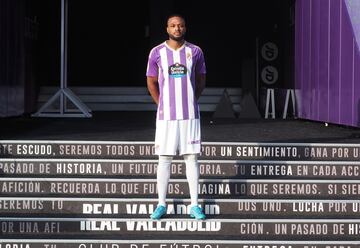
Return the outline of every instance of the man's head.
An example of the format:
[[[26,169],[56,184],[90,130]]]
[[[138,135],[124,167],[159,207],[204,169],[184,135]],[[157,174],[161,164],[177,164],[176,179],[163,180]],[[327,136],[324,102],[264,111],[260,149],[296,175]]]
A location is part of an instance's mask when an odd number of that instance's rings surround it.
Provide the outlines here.
[[[186,29],[185,21],[184,17],[178,14],[172,14],[174,15],[170,15],[167,20],[167,32],[169,36],[169,38],[176,41],[180,41],[184,40]]]

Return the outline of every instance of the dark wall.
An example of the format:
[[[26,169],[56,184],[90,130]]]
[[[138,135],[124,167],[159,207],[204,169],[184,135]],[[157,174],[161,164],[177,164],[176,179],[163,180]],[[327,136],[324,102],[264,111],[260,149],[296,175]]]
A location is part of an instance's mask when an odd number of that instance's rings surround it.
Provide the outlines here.
[[[37,62],[38,66],[38,74],[37,78],[38,82],[38,85],[60,85],[60,16],[60,1],[48,1],[28,0],[33,6],[37,9],[37,14],[35,14],[39,23],[38,39],[37,44],[39,54]]]
[[[183,14],[186,18],[188,31],[187,40],[200,46],[204,50],[208,71],[207,81],[209,86],[228,86],[241,87],[241,72],[242,60],[255,57],[255,38],[264,33],[276,30],[281,33],[284,40],[288,40],[289,26],[289,7],[295,0],[256,0],[235,2],[231,1],[212,2],[200,0],[196,1],[185,0],[180,2],[172,0],[129,1],[125,5],[123,1],[111,0],[97,1],[75,0],[69,0],[69,85],[108,86],[144,86],[147,57],[151,47],[166,39],[165,24],[165,19],[168,14],[175,12]],[[60,27],[60,1],[45,1],[40,10],[40,23],[41,65],[42,71],[40,76],[42,85],[57,85],[59,81]]]
[[[142,2],[132,1],[125,3],[121,1],[91,1],[79,0],[73,1],[69,0],[69,81],[73,84],[81,84],[88,83],[98,85],[138,85],[144,83],[144,75],[146,68],[146,54],[149,48],[149,37],[146,37],[145,28],[148,22],[148,6]]]

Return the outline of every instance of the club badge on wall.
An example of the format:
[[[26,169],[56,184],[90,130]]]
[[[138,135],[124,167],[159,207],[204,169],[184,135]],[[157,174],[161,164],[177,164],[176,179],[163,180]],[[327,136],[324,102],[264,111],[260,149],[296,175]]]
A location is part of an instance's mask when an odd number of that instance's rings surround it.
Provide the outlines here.
[[[276,61],[278,57],[279,53],[279,50],[277,45],[273,42],[265,42],[261,47],[261,59],[263,63],[262,62],[263,65],[261,71],[261,79],[263,83],[269,86],[274,86],[278,80],[279,78],[279,74],[278,70],[276,66]]]

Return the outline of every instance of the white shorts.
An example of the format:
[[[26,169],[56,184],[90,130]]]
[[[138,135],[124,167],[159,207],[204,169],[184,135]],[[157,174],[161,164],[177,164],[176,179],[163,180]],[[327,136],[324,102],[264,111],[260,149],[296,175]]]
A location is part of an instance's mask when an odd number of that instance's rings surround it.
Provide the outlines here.
[[[200,119],[192,119],[188,120],[157,120],[156,123],[155,146],[155,153],[158,155],[176,155],[178,149],[179,155],[188,154],[196,154],[200,153],[201,140]]]

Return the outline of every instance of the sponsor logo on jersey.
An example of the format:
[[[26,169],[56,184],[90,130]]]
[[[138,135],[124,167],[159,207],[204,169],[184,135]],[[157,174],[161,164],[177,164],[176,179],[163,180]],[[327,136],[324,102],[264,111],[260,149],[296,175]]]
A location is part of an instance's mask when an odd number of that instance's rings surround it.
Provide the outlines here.
[[[170,77],[179,78],[179,77],[183,77],[187,74],[187,70],[186,66],[183,65],[179,63],[175,63],[175,64],[169,66],[169,73]]]

